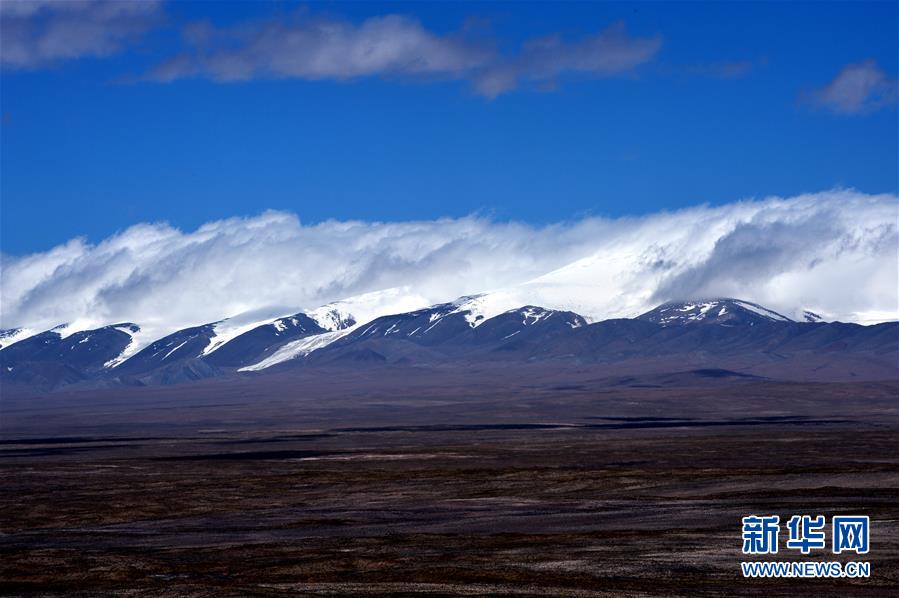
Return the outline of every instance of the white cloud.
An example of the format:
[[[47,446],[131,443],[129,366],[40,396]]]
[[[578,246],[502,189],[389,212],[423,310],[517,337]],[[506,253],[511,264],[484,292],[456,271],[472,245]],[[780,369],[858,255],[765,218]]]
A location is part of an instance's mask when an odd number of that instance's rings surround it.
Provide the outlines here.
[[[871,59],[860,63],[845,66],[828,85],[812,93],[812,100],[820,106],[840,114],[859,114],[868,113],[895,104],[899,99],[899,81],[892,79]]]
[[[104,57],[121,52],[127,43],[138,38],[158,22],[161,15],[161,0],[123,1],[119,0],[4,0],[0,4],[0,63],[7,67],[17,69],[33,69],[83,57]]]
[[[262,78],[290,78],[314,81],[350,81],[370,77],[421,81],[454,80],[469,82],[476,93],[492,98],[528,83],[547,90],[566,74],[594,77],[606,77],[628,73],[654,57],[661,45],[661,37],[629,37],[622,22],[576,41],[565,41],[558,34],[525,40],[521,47],[501,54],[498,39],[463,28],[457,32],[441,32],[429,29],[413,16],[388,14],[355,22],[333,16],[319,16],[302,9],[273,18],[251,19],[220,27],[204,21],[182,25],[181,45],[174,56],[158,64],[139,79],[166,83],[185,78],[202,78],[220,82],[239,82]],[[121,52],[153,29],[171,23],[163,16],[163,0],[1,0],[0,11],[0,63],[8,69],[33,70],[84,57],[107,57]]]
[[[567,44],[558,35],[528,40],[517,53],[502,55],[496,52],[496,40],[467,36],[463,33],[439,33],[426,29],[416,18],[395,14],[370,18],[358,24],[336,18],[314,17],[301,11],[286,18],[253,21],[221,29],[207,23],[196,23],[184,28],[186,51],[152,69],[145,79],[168,82],[187,77],[199,77],[221,82],[244,81],[257,78],[286,78],[347,81],[365,77],[406,78],[421,80],[469,80],[479,94],[492,97],[516,88],[522,81],[545,84],[566,73],[603,77],[629,72],[652,58],[661,46],[660,37],[636,38],[628,36],[623,24],[619,23],[577,42]]]
[[[227,29],[218,29],[208,24],[194,24],[185,31],[185,38],[193,50],[159,66],[153,72],[151,78],[168,81],[187,76],[200,76],[219,81],[242,81],[257,77],[283,77],[313,80],[330,79],[344,80],[373,75],[432,75],[455,76],[484,64],[492,53],[451,35],[442,36],[428,31],[415,19],[398,15],[372,17],[358,25],[342,20],[309,17],[301,14],[289,18],[251,22]]]
[[[897,197],[839,190],[787,199],[775,198],[622,219],[590,219],[541,227],[471,217],[413,222],[335,222],[303,226],[296,216],[281,211],[208,223],[195,231],[184,232],[164,224],[139,224],[94,245],[76,239],[44,253],[2,259],[0,326],[47,329],[63,322],[78,322],[80,327],[132,320],[157,334],[271,306],[310,308],[334,300],[382,289],[406,287],[423,301],[435,303],[478,292],[502,289],[506,301],[569,307],[595,319],[636,314],[664,300],[700,296],[735,296],[781,310],[805,308],[850,322],[898,317]]]

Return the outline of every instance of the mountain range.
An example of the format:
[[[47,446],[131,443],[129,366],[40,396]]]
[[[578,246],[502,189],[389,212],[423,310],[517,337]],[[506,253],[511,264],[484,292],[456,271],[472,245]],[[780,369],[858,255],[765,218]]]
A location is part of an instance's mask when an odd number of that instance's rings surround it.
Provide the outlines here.
[[[66,325],[36,333],[24,329],[0,330],[0,384],[46,390],[72,386],[146,385],[173,384],[226,376],[256,376],[292,367],[328,368],[435,365],[467,367],[471,365],[544,362],[588,365],[625,363],[651,370],[675,369],[681,364],[744,375],[769,375],[789,379],[894,379],[899,371],[899,322],[864,325],[820,321],[818,315],[805,311],[802,322],[752,302],[729,298],[668,302],[634,318],[617,318],[593,322],[572,311],[526,305],[498,312],[490,296],[476,295],[425,308],[374,317],[363,307],[382,297],[335,303],[312,310],[269,319],[233,318],[182,329],[150,342],[140,340],[141,325],[128,321],[71,333]]]

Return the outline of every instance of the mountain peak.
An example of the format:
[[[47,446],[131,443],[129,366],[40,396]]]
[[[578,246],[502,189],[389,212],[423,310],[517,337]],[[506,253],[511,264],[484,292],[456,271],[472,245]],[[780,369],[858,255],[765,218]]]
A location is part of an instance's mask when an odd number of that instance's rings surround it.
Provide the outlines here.
[[[779,313],[752,302],[730,298],[712,298],[667,302],[652,310],[639,316],[638,319],[666,326],[693,324],[709,324],[730,325],[778,322],[792,322],[793,320]]]
[[[356,319],[350,312],[336,304],[331,304],[315,309],[306,311],[304,314],[314,321],[320,327],[328,331],[336,331],[351,327],[356,323]]]

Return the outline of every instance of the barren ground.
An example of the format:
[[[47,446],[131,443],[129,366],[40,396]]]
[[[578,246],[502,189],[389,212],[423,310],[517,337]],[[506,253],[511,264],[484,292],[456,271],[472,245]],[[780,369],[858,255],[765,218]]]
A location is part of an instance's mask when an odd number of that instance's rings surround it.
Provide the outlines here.
[[[899,426],[896,415],[897,383],[815,385],[756,382],[658,388],[609,386],[586,376],[565,388],[553,376],[525,382],[506,394],[489,385],[444,383],[437,392],[390,392],[387,385],[354,396],[337,381],[331,393],[280,392],[237,400],[241,385],[207,386],[205,394],[173,388],[162,394],[116,392],[4,399],[0,473],[0,592],[8,594],[266,595],[419,594],[432,595],[720,595],[743,594],[895,595],[899,584]],[[868,514],[873,519],[870,580],[744,580],[740,574],[740,517],[768,513],[787,518],[793,514]],[[820,551],[814,560],[845,559]],[[777,558],[796,558],[784,549]]]

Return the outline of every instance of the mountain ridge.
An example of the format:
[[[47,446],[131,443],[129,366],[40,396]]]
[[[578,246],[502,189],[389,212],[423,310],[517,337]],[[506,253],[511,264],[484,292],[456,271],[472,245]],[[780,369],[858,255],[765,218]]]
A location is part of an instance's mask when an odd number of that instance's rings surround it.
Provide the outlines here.
[[[866,326],[833,322],[797,321],[756,303],[730,297],[667,302],[633,318],[616,318],[591,323],[576,312],[526,305],[488,317],[482,301],[485,295],[471,295],[448,302],[358,322],[345,306],[328,306],[272,319],[229,319],[181,329],[128,354],[139,325],[125,322],[68,334],[60,326],[0,347],[0,382],[38,386],[51,389],[72,384],[107,384],[140,385],[173,384],[229,375],[257,375],[271,368],[391,364],[412,365],[437,363],[567,361],[589,364],[662,357],[683,354],[714,364],[714,360],[738,360],[750,365],[811,355],[825,355],[832,360],[844,355],[869,355],[878,362],[898,352],[899,327],[893,323]],[[0,334],[0,339],[13,337],[14,333]],[[888,365],[879,369],[890,373]]]

